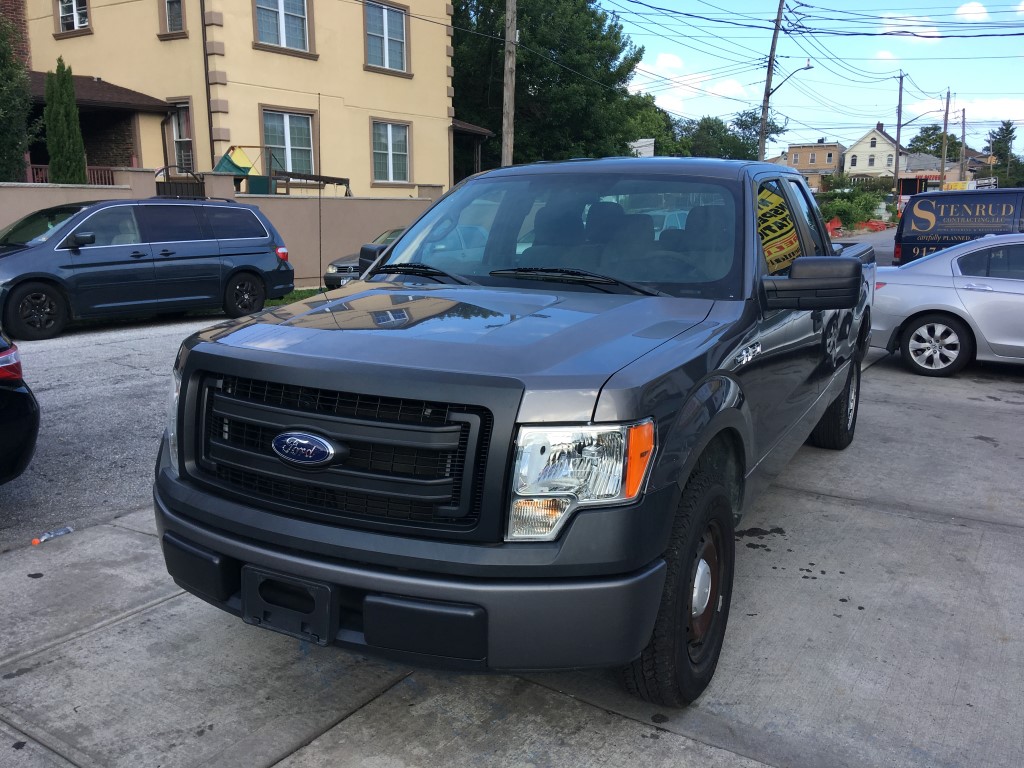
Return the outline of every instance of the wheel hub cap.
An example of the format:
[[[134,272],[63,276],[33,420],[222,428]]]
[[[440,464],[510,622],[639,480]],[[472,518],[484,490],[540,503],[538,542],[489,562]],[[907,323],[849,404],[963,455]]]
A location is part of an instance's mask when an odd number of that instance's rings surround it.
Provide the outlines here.
[[[706,560],[701,559],[697,566],[693,589],[691,604],[691,616],[696,617],[702,615],[707,608],[709,601],[711,590],[711,570]]]

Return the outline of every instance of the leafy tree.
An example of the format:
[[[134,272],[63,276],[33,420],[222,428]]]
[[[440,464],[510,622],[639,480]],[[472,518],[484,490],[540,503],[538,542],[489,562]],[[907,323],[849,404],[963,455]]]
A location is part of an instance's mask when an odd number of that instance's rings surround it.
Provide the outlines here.
[[[690,154],[688,143],[682,136],[680,122],[674,119],[666,111],[656,106],[653,95],[647,94],[630,94],[629,120],[626,132],[632,137],[630,141],[645,138],[653,138],[655,142],[655,156],[686,156]]]
[[[1001,164],[1006,165],[1008,160],[1014,160],[1012,149],[1016,136],[1016,128],[1011,120],[1001,121],[1000,127],[988,133],[988,143],[983,150],[994,155]]]
[[[47,149],[50,158],[48,178],[50,183],[85,184],[87,180],[85,154],[73,84],[71,68],[65,66],[62,58],[58,58],[56,73],[48,72],[46,77],[44,119]]]
[[[31,104],[28,74],[24,65],[15,54],[13,47],[16,32],[12,24],[4,17],[0,16],[0,182],[25,181],[24,157],[30,140],[29,123]]]
[[[747,146],[752,148],[752,154],[749,155],[749,159],[757,159],[758,143],[760,128],[760,110],[752,109],[738,113],[731,122],[731,127],[733,131]],[[786,132],[788,121],[780,125],[774,119],[770,112],[766,124],[766,146]]]
[[[517,163],[584,156],[627,155],[629,141],[641,138],[637,130],[644,125],[631,114],[636,102],[626,87],[644,51],[631,45],[615,15],[602,11],[594,0],[519,0],[517,11],[520,44],[517,53],[514,159]],[[454,104],[457,117],[501,133],[504,44],[504,0],[456,0],[454,14]],[[495,167],[500,161],[500,140],[491,140],[483,146],[484,167]]]
[[[908,143],[907,148],[910,152],[927,154],[941,158],[943,134],[940,125],[934,124],[921,128],[916,136]],[[946,157],[947,161],[960,161],[961,142],[954,135],[946,133],[947,144]]]

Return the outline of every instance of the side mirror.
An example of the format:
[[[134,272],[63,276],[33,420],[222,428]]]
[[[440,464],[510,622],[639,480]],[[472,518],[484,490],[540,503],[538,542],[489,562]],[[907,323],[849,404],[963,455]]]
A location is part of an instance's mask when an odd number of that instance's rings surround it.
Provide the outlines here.
[[[72,246],[77,248],[82,246],[94,244],[96,239],[94,233],[90,232],[77,232],[72,237]]]
[[[799,257],[793,261],[788,276],[766,276],[761,279],[768,309],[794,309],[803,310],[826,309],[849,309],[857,306],[860,296],[863,279],[862,274],[863,267],[859,258],[842,256],[822,257]]]
[[[377,260],[380,255],[388,246],[387,244],[368,243],[361,246],[358,259],[359,272],[363,273]]]
[[[832,247],[833,255],[838,256],[842,254],[845,249],[845,245],[841,243],[837,243],[833,242]]]

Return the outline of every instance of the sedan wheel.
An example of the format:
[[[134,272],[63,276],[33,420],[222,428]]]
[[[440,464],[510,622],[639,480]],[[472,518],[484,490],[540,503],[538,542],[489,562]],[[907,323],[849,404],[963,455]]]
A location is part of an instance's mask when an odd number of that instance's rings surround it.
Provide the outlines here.
[[[901,350],[905,362],[917,373],[930,376],[949,376],[959,371],[973,358],[974,352],[973,340],[969,330],[963,322],[954,317],[942,315],[927,315],[908,325],[902,337]]]

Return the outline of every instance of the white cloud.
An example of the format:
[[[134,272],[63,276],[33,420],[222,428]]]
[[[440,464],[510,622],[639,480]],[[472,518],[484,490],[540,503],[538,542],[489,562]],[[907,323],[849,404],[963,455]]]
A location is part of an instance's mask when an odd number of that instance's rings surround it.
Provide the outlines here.
[[[891,52],[887,50],[881,50],[876,53],[875,58],[882,60],[895,60],[896,56]]]
[[[1020,15],[1024,15],[1024,0],[1022,0],[1022,2],[1018,5],[1017,10],[1017,14]]]
[[[981,22],[989,19],[989,15],[984,5],[979,2],[969,2],[960,6],[956,11],[956,15],[960,20],[970,22]],[[1021,6],[1024,7],[1024,2]]]
[[[929,17],[907,18],[887,13],[882,15],[881,31],[886,35],[906,37],[909,41],[931,43],[936,42],[941,37],[941,33]]]
[[[966,111],[968,143],[972,148],[980,150],[985,141],[984,137],[988,131],[988,126],[1008,119],[1016,123],[1024,121],[1024,98],[979,98],[968,100],[959,99],[955,109],[951,107],[948,132],[959,137],[961,109]],[[935,99],[908,104],[904,106],[903,133],[901,140],[905,143],[915,136],[922,127],[929,125],[942,125],[945,103],[945,99]],[[918,115],[922,115],[919,120],[913,118]]]
[[[671,73],[681,73],[684,68],[684,62],[680,57],[674,54],[662,52],[658,54],[652,68],[662,74]]]
[[[746,98],[748,95],[744,86],[734,79],[726,79],[710,85],[705,90],[716,95],[720,96],[736,98]]]

